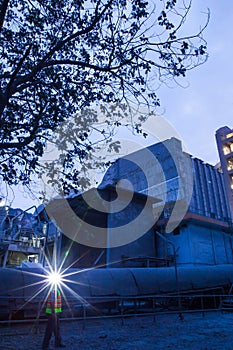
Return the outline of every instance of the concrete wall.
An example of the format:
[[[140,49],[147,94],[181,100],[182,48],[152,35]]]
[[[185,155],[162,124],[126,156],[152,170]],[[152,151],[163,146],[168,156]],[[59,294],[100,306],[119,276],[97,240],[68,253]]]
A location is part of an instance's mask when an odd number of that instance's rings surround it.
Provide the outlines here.
[[[142,237],[131,243],[120,247],[115,248],[111,248],[107,253],[106,251],[107,257],[107,266],[112,267],[139,267],[146,266],[146,258],[142,262],[139,258],[151,257],[155,257],[155,247],[154,242],[153,231],[152,229]]]
[[[106,264],[110,267],[137,266],[141,266],[143,265],[135,260],[130,262],[129,260],[124,262],[122,261],[129,258],[133,259],[141,257],[155,257],[154,230],[154,220],[152,210],[152,206],[149,202],[148,206],[145,202],[146,197],[142,196],[138,199],[135,195],[133,199],[127,206],[123,205],[124,209],[118,212],[113,212],[108,214],[108,222],[107,222],[109,238],[109,245],[115,242],[123,243],[117,247],[109,249],[106,253],[107,257],[106,260]],[[143,220],[138,220],[139,216],[142,212],[143,210]],[[130,242],[130,243],[124,245],[124,242]],[[116,228],[116,231],[113,231],[112,228]],[[124,202],[124,196],[122,200]]]
[[[174,235],[173,233],[168,235],[167,238],[171,240],[175,245],[178,249],[177,260],[178,265],[194,265],[199,264],[204,265],[233,264],[233,241],[232,236],[228,233],[223,232],[221,229],[213,228],[208,227],[189,223],[180,228],[179,234]],[[160,250],[161,258],[165,251],[165,246],[164,250]],[[168,254],[172,252],[171,248],[172,247],[168,246]]]

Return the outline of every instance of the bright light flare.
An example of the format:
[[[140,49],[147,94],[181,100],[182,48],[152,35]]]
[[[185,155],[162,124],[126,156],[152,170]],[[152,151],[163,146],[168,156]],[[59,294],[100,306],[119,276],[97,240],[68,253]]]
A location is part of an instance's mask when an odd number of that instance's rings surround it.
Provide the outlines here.
[[[50,272],[47,277],[48,283],[54,286],[56,286],[60,285],[60,284],[62,281],[62,277],[60,273],[56,272]]]

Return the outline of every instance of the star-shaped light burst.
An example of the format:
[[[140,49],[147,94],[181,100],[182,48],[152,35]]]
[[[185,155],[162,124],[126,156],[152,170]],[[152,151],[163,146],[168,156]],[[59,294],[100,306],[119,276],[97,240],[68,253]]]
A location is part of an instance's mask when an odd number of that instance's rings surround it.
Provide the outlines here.
[[[53,271],[54,272],[50,272],[47,277],[48,281],[48,283],[54,286],[59,286],[62,280],[62,276],[59,272]]]
[[[58,255],[53,254],[53,259],[45,255],[44,256],[46,263],[44,267],[41,266],[39,271],[22,270],[18,270],[19,274],[21,272],[28,276],[27,279],[29,283],[20,287],[10,290],[13,292],[17,290],[24,289],[24,292],[27,297],[25,302],[21,305],[17,311],[24,308],[26,304],[37,301],[40,306],[40,310],[38,310],[37,317],[40,317],[40,313],[45,307],[48,296],[53,289],[59,289],[60,291],[66,306],[72,314],[72,305],[78,302],[83,305],[87,305],[98,312],[94,306],[89,304],[87,300],[79,294],[79,287],[87,284],[82,282],[77,278],[74,276],[96,268],[94,267],[81,270],[79,269],[70,269],[80,258],[80,257],[69,266],[65,268],[63,268],[66,259],[69,253],[68,250],[58,267],[56,256]],[[31,282],[30,281],[30,276],[32,277]]]
[[[56,286],[59,285],[62,280],[62,275],[60,275],[60,273],[53,271],[55,272],[53,272],[48,275],[48,279],[49,283],[50,283]]]
[[[75,304],[78,300],[81,305],[87,305],[97,312],[99,311],[93,306],[89,304],[77,291],[77,285],[85,285],[81,282],[77,281],[71,277],[95,268],[89,268],[81,270],[77,269],[72,269],[70,272],[69,269],[78,259],[74,262],[69,267],[62,269],[65,261],[68,254],[65,254],[64,259],[59,267],[57,265],[57,259],[53,260],[53,264],[50,263],[48,258],[45,257],[47,264],[47,269],[44,270],[45,274],[43,283],[45,289],[46,287],[47,293],[46,297],[44,300],[44,306],[48,296],[52,289],[59,290],[64,300],[66,305],[72,314],[72,305],[75,301]],[[68,292],[69,297],[66,296]],[[74,286],[72,288],[70,284]]]

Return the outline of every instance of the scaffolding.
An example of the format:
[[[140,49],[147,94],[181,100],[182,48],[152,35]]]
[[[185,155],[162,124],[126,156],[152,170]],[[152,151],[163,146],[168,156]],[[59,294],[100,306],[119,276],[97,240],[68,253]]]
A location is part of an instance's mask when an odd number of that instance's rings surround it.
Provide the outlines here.
[[[28,262],[37,263],[41,262],[44,246],[45,236],[43,232],[39,231],[37,226],[33,224],[33,220],[31,220],[30,224],[25,226],[24,224],[24,220],[29,210],[37,207],[33,206],[23,211],[21,209],[18,215],[16,210],[15,213],[17,215],[10,215],[10,208],[5,206],[0,208],[0,218],[1,222],[0,233],[0,267],[9,267],[20,266],[24,262]]]

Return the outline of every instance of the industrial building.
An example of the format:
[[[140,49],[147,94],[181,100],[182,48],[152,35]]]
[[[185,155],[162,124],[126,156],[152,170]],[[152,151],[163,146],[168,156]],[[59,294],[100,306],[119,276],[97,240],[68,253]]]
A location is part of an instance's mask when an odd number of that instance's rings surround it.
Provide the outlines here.
[[[224,181],[228,199],[231,207],[232,212],[233,214],[233,130],[226,126],[219,128],[216,132],[216,139],[219,156],[220,159],[221,169],[223,173]]]
[[[33,253],[39,255],[37,240],[41,248],[45,247],[46,253],[52,255],[53,245],[55,240],[60,261],[64,261],[64,265],[83,268],[96,266],[109,267],[161,267],[174,265],[174,261],[181,266],[233,264],[232,217],[229,199],[232,194],[231,184],[227,187],[232,178],[233,168],[232,164],[233,136],[228,127],[217,130],[217,141],[222,152],[221,163],[221,171],[183,151],[181,142],[174,138],[160,142],[118,159],[107,171],[98,189],[92,189],[75,197],[66,199],[55,199],[49,203],[45,211],[43,206],[37,208],[34,216],[22,211],[1,209],[3,216],[1,220],[1,265],[6,266],[16,264],[15,257],[21,262],[25,258],[32,257]],[[6,252],[10,247],[15,250],[10,259]],[[23,254],[19,250],[24,246]],[[56,222],[58,229],[52,223]],[[11,234],[7,234],[10,228]]]
[[[208,296],[207,307],[218,307],[218,294],[225,295],[232,292],[233,246],[232,235],[233,231],[231,210],[225,186],[223,171],[190,155],[182,149],[182,143],[174,137],[135,152],[119,159],[109,167],[100,185],[74,197],[53,199],[48,205],[37,208],[34,215],[27,216],[21,211],[13,213],[2,220],[1,257],[3,267],[0,271],[2,283],[0,290],[0,318],[11,318],[13,313],[21,312],[22,318],[37,313],[41,298],[38,286],[43,283],[49,264],[48,260],[63,267],[62,272],[65,277],[65,294],[69,304],[69,310],[73,313],[95,307],[102,311],[123,313],[130,309],[136,312],[137,308],[148,310],[164,307],[176,308],[180,314],[183,307],[196,308],[203,307],[203,298]],[[16,269],[7,267],[20,264],[12,256],[22,261],[29,258],[35,259],[43,251],[46,255],[43,266],[36,266],[24,263]],[[226,297],[220,307],[232,307],[232,297]],[[11,243],[16,243],[20,251],[10,252]],[[17,223],[16,230],[13,230],[13,223]],[[34,266],[36,273],[31,273]],[[42,287],[42,295],[46,291]]]
[[[94,202],[98,201],[98,208],[93,209],[85,202],[85,198],[81,195],[68,200],[69,205],[66,209],[63,200],[56,199],[50,205],[49,211],[54,220],[58,222],[61,230],[69,230],[70,238],[75,237],[75,242],[71,242],[67,235],[62,237],[62,252],[69,251],[67,258],[67,265],[75,261],[74,266],[79,267],[95,266],[120,267],[170,266],[174,264],[174,259],[179,266],[233,264],[232,217],[227,194],[225,189],[223,173],[219,171],[213,166],[191,156],[182,150],[182,143],[174,138],[158,143],[117,160],[107,171],[102,182],[97,191],[93,188],[87,195],[102,198],[102,205],[99,198],[95,198]],[[122,227],[126,227],[131,234],[136,236],[128,244],[110,244],[119,238]],[[70,213],[70,207],[75,216],[80,218],[91,225],[94,230],[87,232],[81,224],[77,230],[75,217],[73,223]],[[127,204],[118,211],[111,210],[111,205],[118,198]],[[142,211],[144,216],[131,230],[130,223],[135,221]],[[105,227],[105,237],[98,237],[97,227]],[[112,232],[119,227],[119,236],[113,236]],[[132,192],[132,200],[128,204],[128,198]],[[109,207],[107,212],[105,206],[107,200]],[[95,244],[90,240],[95,237]],[[86,238],[89,234],[90,244]]]

